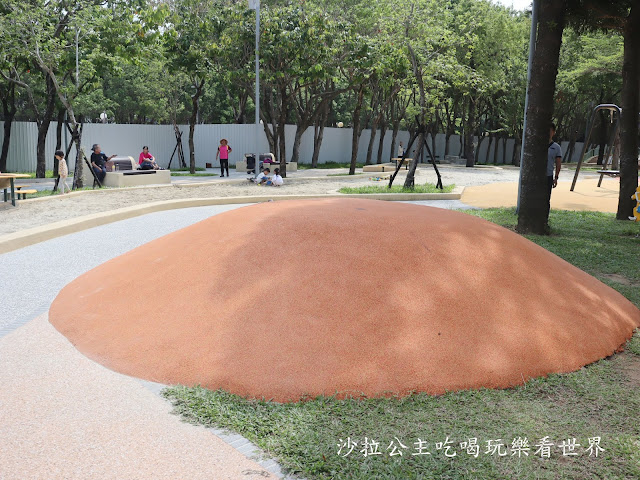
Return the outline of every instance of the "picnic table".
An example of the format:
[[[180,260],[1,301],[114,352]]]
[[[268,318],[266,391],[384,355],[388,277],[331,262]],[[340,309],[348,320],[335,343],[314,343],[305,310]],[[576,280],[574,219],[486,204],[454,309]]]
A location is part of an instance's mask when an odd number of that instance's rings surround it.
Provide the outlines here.
[[[16,206],[16,195],[15,178],[30,178],[30,175],[26,174],[0,173],[0,187],[4,192],[4,201],[7,202],[8,200],[8,189],[10,189],[11,202],[13,206]]]
[[[414,159],[410,158],[405,158],[404,160],[401,158],[393,158],[391,159],[396,165],[397,168],[398,162],[403,162],[401,163],[405,165],[405,169],[408,170],[408,166],[411,162]]]

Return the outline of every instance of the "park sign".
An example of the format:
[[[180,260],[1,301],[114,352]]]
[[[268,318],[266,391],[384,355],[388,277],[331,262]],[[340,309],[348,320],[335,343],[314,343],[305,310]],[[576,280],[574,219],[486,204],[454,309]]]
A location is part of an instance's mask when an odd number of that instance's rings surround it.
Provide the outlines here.
[[[260,0],[248,0],[249,5],[249,9],[254,10],[258,9],[260,6]]]

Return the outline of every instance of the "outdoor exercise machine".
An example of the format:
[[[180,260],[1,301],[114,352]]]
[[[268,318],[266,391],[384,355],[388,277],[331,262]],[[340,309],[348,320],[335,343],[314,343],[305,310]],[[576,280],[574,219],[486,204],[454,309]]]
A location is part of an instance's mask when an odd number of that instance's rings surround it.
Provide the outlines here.
[[[601,175],[597,186],[600,188],[604,175],[615,176],[619,175],[619,170],[608,170],[609,162],[614,153],[615,145],[615,141],[620,129],[621,108],[613,104],[602,104],[595,107],[592,113],[587,131],[587,135],[585,139],[576,169],[570,191],[574,190],[585,155],[590,143],[591,136],[597,119],[597,114],[602,111],[607,111],[611,112],[611,119],[613,124],[615,116],[615,124],[611,134],[610,140],[606,148],[602,168],[597,172]]]

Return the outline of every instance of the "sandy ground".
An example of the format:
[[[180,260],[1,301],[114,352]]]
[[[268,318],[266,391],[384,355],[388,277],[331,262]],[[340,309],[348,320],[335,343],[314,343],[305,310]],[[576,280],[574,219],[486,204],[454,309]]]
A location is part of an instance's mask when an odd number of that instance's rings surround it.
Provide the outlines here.
[[[551,208],[564,210],[597,211],[613,213],[617,213],[618,200],[620,184],[619,179],[604,179],[601,187],[597,187],[597,180],[592,178],[581,179],[572,193],[570,190],[571,181],[561,181],[551,194]],[[515,207],[517,203],[518,187],[518,182],[506,182],[504,183],[496,183],[480,186],[473,186],[465,189],[461,201],[469,205],[482,208],[503,207]]]
[[[263,203],[225,212],[147,244],[99,266],[67,285],[53,302],[49,314],[51,323],[88,357],[124,374],[166,384],[200,385],[245,396],[286,401],[345,392],[376,396],[389,392],[402,395],[415,390],[435,394],[470,388],[505,388],[551,373],[572,371],[614,353],[640,324],[640,311],[618,292],[521,236],[477,217],[444,209],[350,197]],[[156,288],[169,278],[188,289]],[[483,285],[500,286],[500,297],[487,296]],[[398,262],[409,260],[410,268],[398,268]],[[255,257],[258,244],[264,257]],[[134,298],[119,292],[136,291]]]
[[[194,186],[187,183],[168,186],[140,188],[121,190],[113,189],[66,195],[33,201],[20,201],[16,208],[7,203],[0,202],[0,235],[12,233],[22,230],[76,217],[97,213],[106,212],[125,207],[172,199],[202,198],[257,195],[290,195],[335,193],[344,186],[383,185],[385,182],[375,182],[369,179],[377,174],[364,174],[351,177],[341,176],[331,177],[309,178],[310,173],[300,171],[285,180],[284,187],[260,187],[241,180],[229,180],[220,179],[210,180],[205,186]],[[444,184],[469,185],[481,185],[498,181],[515,181],[518,177],[518,170],[491,167],[471,169],[444,166],[440,168]],[[417,183],[434,182],[435,176],[432,168],[420,168],[416,179]],[[402,170],[396,180],[396,185],[403,183],[406,173]]]
[[[0,478],[4,480],[43,479],[202,479],[277,478],[202,427],[187,424],[171,413],[171,405],[134,379],[112,372],[86,358],[55,330],[43,315],[0,340],[0,427]]]

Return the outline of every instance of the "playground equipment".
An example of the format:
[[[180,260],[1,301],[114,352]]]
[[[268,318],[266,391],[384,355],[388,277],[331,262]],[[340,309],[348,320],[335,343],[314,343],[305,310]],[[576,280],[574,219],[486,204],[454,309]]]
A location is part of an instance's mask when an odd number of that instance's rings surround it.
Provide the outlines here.
[[[570,191],[574,190],[577,180],[584,158],[586,152],[589,146],[591,137],[596,121],[596,116],[598,112],[606,110],[611,112],[612,117],[611,119],[613,124],[613,117],[617,114],[613,130],[605,152],[602,168],[598,172],[600,175],[598,186],[600,188],[604,175],[615,176],[619,175],[619,170],[608,170],[609,163],[610,159],[613,155],[615,140],[620,128],[621,108],[614,104],[602,104],[595,107],[592,114],[586,136],[579,159]]]

